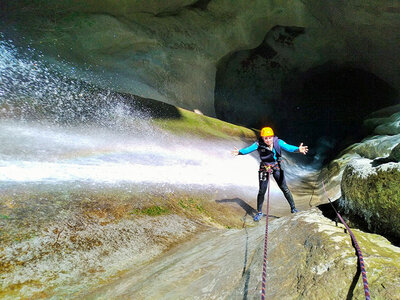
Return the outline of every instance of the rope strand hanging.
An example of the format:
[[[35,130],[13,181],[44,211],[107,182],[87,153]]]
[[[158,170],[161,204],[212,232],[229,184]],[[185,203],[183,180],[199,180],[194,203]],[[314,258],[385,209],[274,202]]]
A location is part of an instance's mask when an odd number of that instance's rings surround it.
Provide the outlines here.
[[[267,197],[267,203],[266,222],[265,240],[264,249],[264,259],[263,264],[262,283],[262,289],[261,300],[265,300],[266,284],[266,271],[267,255],[267,251],[268,233],[268,229],[269,209],[269,205],[270,185],[270,174],[271,174],[270,170],[268,170],[268,178]]]
[[[325,187],[323,180],[322,184],[325,194],[329,201],[336,214],[345,227],[349,233],[356,249],[360,265],[362,276],[365,295],[366,300],[370,300],[370,294],[364,262],[363,256],[360,248],[355,236],[342,217],[339,213],[335,208],[331,200],[328,196]],[[261,299],[265,300],[266,288],[266,274],[267,256],[268,234],[268,227],[269,207],[270,185],[270,172],[268,169],[268,176],[267,199],[266,225],[264,251],[263,269],[262,276],[262,288]]]
[[[370,300],[370,293],[368,285],[367,277],[362,253],[355,236],[342,217],[335,208],[331,200],[328,196],[325,188],[324,181],[322,181],[322,184],[325,194],[329,201],[336,214],[345,227],[349,233],[352,239],[358,255],[360,266],[361,269],[363,282],[365,295],[366,300]]]

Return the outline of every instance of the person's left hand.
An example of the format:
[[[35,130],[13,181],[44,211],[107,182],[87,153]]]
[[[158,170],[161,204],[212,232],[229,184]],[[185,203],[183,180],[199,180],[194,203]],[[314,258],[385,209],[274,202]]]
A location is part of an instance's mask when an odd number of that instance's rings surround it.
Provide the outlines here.
[[[303,143],[301,143],[299,147],[299,152],[305,155],[306,155],[306,154],[308,151],[308,146],[303,146]]]

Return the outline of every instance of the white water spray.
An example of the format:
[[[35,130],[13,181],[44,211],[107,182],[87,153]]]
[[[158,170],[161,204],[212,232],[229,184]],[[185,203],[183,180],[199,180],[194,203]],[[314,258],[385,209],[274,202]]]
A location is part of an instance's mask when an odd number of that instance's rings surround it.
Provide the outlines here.
[[[255,172],[258,163],[250,157],[233,158],[229,153],[235,143],[206,142],[193,138],[189,140],[161,132],[152,126],[150,116],[142,111],[133,111],[118,99],[118,95],[98,89],[76,80],[71,80],[57,71],[51,70],[40,60],[34,60],[30,54],[19,55],[18,50],[9,43],[1,42],[0,68],[1,79],[0,88],[0,107],[3,118],[0,122],[0,183],[46,183],[81,182],[113,184],[124,183],[138,183],[209,186],[247,186],[256,187]]]
[[[35,123],[23,124],[13,121],[1,121],[0,126],[0,182],[36,182],[52,183],[73,182],[120,183],[150,183],[161,184],[165,183],[176,185],[255,186],[254,176],[246,176],[255,172],[258,163],[250,157],[233,158],[230,154],[231,145],[227,144],[204,142],[193,139],[189,142],[174,136],[154,138],[116,132],[106,128],[79,128],[47,127]]]

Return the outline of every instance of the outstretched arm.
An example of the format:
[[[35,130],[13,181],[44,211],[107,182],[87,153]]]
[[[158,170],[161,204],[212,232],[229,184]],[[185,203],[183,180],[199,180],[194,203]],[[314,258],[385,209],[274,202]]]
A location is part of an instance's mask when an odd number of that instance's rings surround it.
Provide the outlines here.
[[[308,151],[308,146],[303,146],[303,143],[301,143],[299,147],[288,144],[282,140],[279,140],[279,143],[280,147],[286,151],[291,152],[297,152],[301,153],[305,155]]]
[[[239,150],[235,147],[234,146],[235,150],[232,151],[232,155],[236,156],[237,155],[244,155],[254,151],[257,150],[258,146],[258,143],[256,142],[251,145],[251,146],[244,148],[240,150]]]

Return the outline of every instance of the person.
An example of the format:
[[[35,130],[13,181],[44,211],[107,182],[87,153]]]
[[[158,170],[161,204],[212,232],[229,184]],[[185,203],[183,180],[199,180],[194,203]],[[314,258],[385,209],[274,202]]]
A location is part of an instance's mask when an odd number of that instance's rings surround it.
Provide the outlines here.
[[[260,156],[259,183],[259,190],[257,198],[257,213],[254,217],[254,221],[259,221],[263,215],[262,212],[262,207],[268,185],[268,176],[267,172],[270,172],[273,176],[288,202],[291,209],[291,213],[299,212],[297,211],[292,195],[286,184],[284,171],[281,167],[281,149],[290,152],[297,152],[305,155],[308,151],[308,146],[303,146],[302,142],[299,147],[288,144],[276,136],[271,127],[264,127],[261,131],[260,138],[256,142],[249,146],[240,150],[236,148],[232,152],[233,155],[245,155],[257,150]]]

